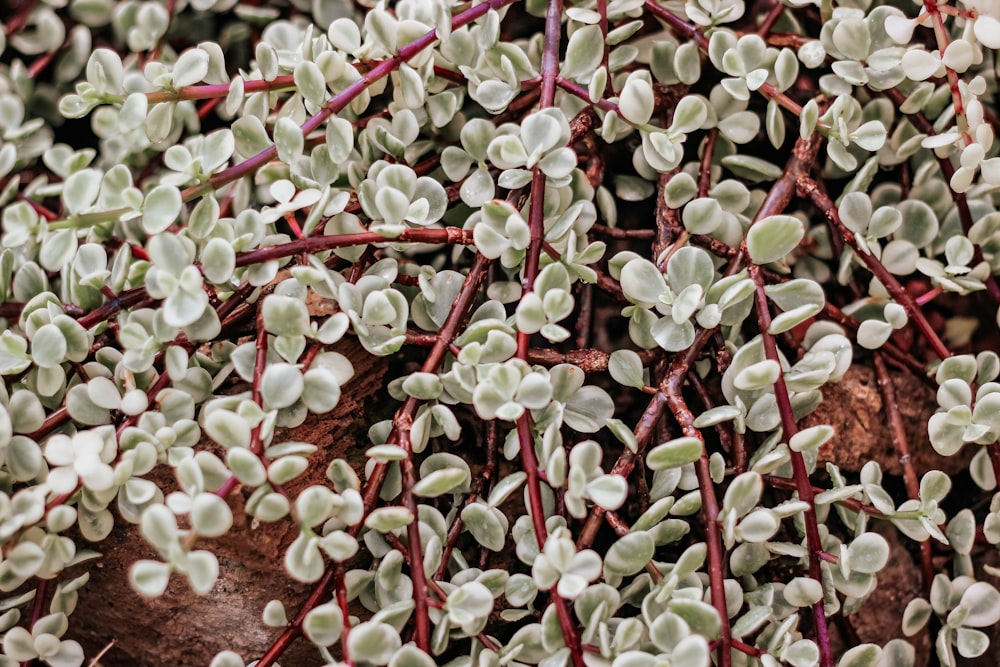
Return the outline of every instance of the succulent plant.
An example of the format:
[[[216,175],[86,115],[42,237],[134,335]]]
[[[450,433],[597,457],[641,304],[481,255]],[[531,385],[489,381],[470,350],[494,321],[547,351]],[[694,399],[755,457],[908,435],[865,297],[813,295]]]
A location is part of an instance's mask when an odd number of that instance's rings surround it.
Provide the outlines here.
[[[616,0],[320,2],[48,0],[5,4],[0,33],[0,500],[0,663],[80,667],[87,659],[75,607],[104,539],[132,523],[146,545],[127,573],[137,595],[160,597],[175,576],[199,594],[210,594],[229,566],[212,548],[247,513],[255,531],[287,522],[290,542],[274,560],[275,574],[315,588],[306,599],[273,599],[258,612],[276,638],[260,655],[236,642],[210,659],[212,667],[273,666],[297,637],[310,644],[317,664],[478,667],[512,665],[869,667],[918,664],[914,646],[901,639],[844,643],[829,628],[869,605],[899,537],[918,544],[923,592],[885,624],[929,637],[941,665],[987,654],[1000,615],[999,568],[976,561],[1000,545],[1000,357],[995,350],[1000,262],[995,51],[1000,47],[1000,5],[982,0],[902,6],[871,3]],[[837,459],[835,426],[814,419],[831,386],[872,363],[904,479],[890,484],[880,462]],[[392,372],[377,403],[353,417],[371,441],[356,457],[332,456],[323,442],[286,439],[283,431],[334,412],[362,369],[356,359],[383,358]],[[893,382],[904,374],[935,386],[937,407],[920,441],[906,436]],[[967,455],[973,489],[957,498],[944,471],[916,468],[909,452],[931,450],[944,457]],[[931,560],[932,539],[949,558]]]

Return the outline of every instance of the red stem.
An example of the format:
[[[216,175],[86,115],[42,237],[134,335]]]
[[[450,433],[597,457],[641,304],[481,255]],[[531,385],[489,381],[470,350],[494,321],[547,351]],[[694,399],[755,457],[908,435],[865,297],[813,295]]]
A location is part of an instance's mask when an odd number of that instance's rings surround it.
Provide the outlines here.
[[[775,3],[768,14],[762,22],[757,31],[758,35],[765,37],[770,33],[774,25],[782,15],[784,12],[785,7],[784,3],[779,1]]]
[[[15,15],[6,26],[5,32],[8,37],[23,28],[34,9],[38,3],[38,0],[25,0]]]
[[[279,637],[275,640],[256,664],[256,667],[270,667],[287,649],[296,638],[301,634],[304,621],[307,614],[313,609],[323,602],[328,595],[335,571],[335,567],[329,567],[315,586],[295,617]],[[345,624],[348,618],[345,614]]]
[[[334,575],[334,587],[336,599],[342,615],[343,621],[343,627],[340,639],[342,656],[342,660],[349,665],[353,664],[350,659],[350,655],[348,647],[348,638],[350,631],[350,622],[349,603],[346,586],[345,575],[345,568],[343,564],[339,562],[334,565],[333,571]]]
[[[708,40],[697,26],[684,20],[675,14],[657,4],[654,0],[645,0],[644,5],[645,9],[658,18],[665,22],[671,29],[685,37],[695,42],[702,51],[707,50],[708,44]]]
[[[381,62],[329,100],[322,110],[307,120],[301,127],[303,134],[307,135],[321,126],[329,117],[340,112],[372,85],[388,75],[429,47],[438,39],[436,30],[431,30],[400,49],[396,55]],[[211,176],[207,183],[188,188],[182,192],[183,200],[188,201],[252,173],[273,159],[277,154],[277,147],[273,145],[242,162],[232,166]],[[454,16],[452,20],[452,30],[458,29],[482,16],[492,9],[496,9],[510,4],[515,0],[487,0]]]
[[[388,238],[375,232],[361,232],[349,234],[313,236],[278,245],[264,247],[237,254],[236,266],[241,267],[287,257],[302,253],[315,253],[340,248],[380,243],[426,243],[470,245],[474,242],[472,230],[465,230],[455,227],[421,228],[404,230],[400,235],[394,238]]]
[[[536,539],[540,549],[544,547],[547,535],[541,497],[540,477],[529,413],[525,412],[517,422],[517,429],[522,467],[526,473],[530,508]],[[539,270],[540,257],[544,240],[544,197],[546,177],[540,168],[535,166],[530,188],[530,203],[528,220],[530,232],[530,241],[526,256],[522,279],[524,293],[531,293]],[[553,106],[559,67],[559,49],[561,37],[562,0],[550,0],[547,7],[541,66],[541,86],[540,109]],[[575,667],[584,667],[583,655],[578,632],[566,601],[553,589],[552,601],[556,608],[562,632]],[[518,330],[517,337],[517,358],[527,359],[531,335]]]
[[[36,588],[35,596],[32,603],[31,614],[27,626],[28,631],[32,630],[36,622],[43,616],[49,581],[48,579],[43,579],[39,578]],[[35,660],[33,659],[20,662],[20,667],[30,667]]]
[[[798,184],[800,194],[809,197],[817,207],[827,218],[841,237],[854,251],[857,256],[883,285],[895,301],[904,307],[908,315],[938,357],[943,360],[952,355],[913,299],[879,260],[859,246],[853,232],[846,228],[840,219],[838,209],[832,200],[818,188],[816,182],[807,177],[801,177]]]
[[[965,193],[957,193],[949,187],[949,191],[957,209],[963,232],[968,235],[973,225],[973,220]],[[908,114],[908,118],[919,131],[930,136],[934,136],[938,134],[933,125],[923,114],[918,111]],[[1000,303],[1000,287],[994,275],[990,274],[985,281],[987,292],[994,301]],[[945,180],[949,183],[955,171],[954,167],[949,157],[938,157],[938,162]],[[901,107],[907,97],[894,87],[883,92],[893,101],[897,108]],[[973,262],[977,264],[983,260],[982,252],[979,245],[975,243],[974,248]]]
[[[726,573],[725,554],[722,541],[721,528],[718,521],[719,509],[714,483],[711,477],[709,457],[702,434],[694,425],[694,417],[684,400],[680,391],[667,393],[667,401],[673,415],[680,425],[685,436],[694,437],[702,442],[701,454],[695,464],[695,468],[702,505],[701,512],[707,540],[709,584],[713,605],[716,609],[721,625],[721,635],[717,653],[718,663],[721,667],[728,667],[731,663],[731,629],[728,619],[724,582]],[[679,385],[688,371],[684,368],[684,374],[678,376],[672,383]],[[675,369],[676,374],[681,369]]]
[[[816,516],[813,488],[809,480],[808,472],[801,452],[790,450],[791,462],[799,498],[810,506],[803,514],[809,557],[809,576],[822,584],[821,555],[823,549]],[[766,356],[770,360],[780,364],[779,355],[774,337],[770,334],[771,316],[759,267],[751,263],[748,268],[750,276],[756,285],[755,296],[759,326]],[[797,427],[783,373],[779,373],[774,386],[774,391],[782,423],[783,437],[786,442],[798,432]],[[833,663],[829,634],[823,600],[819,600],[812,605],[813,616],[820,656],[820,667],[832,667]]]
[[[919,502],[919,481],[912,462],[909,444],[896,395],[895,387],[882,353],[877,351],[873,355],[878,386],[881,393],[884,408],[887,413],[892,440],[898,454],[898,459],[903,470],[903,474],[908,497]],[[929,595],[931,583],[934,576],[930,539],[920,541],[921,561],[924,593]]]

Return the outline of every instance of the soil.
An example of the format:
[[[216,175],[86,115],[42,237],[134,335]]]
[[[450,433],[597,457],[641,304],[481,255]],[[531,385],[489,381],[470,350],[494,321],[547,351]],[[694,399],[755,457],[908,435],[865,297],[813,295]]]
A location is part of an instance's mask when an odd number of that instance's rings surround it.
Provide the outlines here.
[[[824,400],[816,410],[800,423],[803,428],[821,424],[831,424],[836,432],[835,436],[819,449],[819,466],[832,461],[844,472],[857,473],[868,460],[877,461],[886,475],[902,476],[903,472],[899,454],[894,444],[881,394],[872,367],[854,363],[840,382],[822,387]],[[927,436],[927,419],[938,409],[934,391],[911,373],[892,373],[892,378],[914,468],[918,476],[931,469],[941,470],[952,476],[966,470],[974,449],[969,446],[953,457],[942,457],[933,450]]]
[[[895,530],[880,530],[880,534],[887,540],[890,550],[889,562],[877,576],[878,583],[875,589],[857,612],[841,619],[841,623],[832,623],[832,640],[842,642],[841,651],[862,643],[874,643],[882,645],[894,638],[904,638],[914,646],[916,659],[913,667],[924,667],[928,665],[932,649],[930,639],[925,632],[906,639],[902,633],[901,620],[906,606],[910,600],[923,595],[919,564],[899,537]]]

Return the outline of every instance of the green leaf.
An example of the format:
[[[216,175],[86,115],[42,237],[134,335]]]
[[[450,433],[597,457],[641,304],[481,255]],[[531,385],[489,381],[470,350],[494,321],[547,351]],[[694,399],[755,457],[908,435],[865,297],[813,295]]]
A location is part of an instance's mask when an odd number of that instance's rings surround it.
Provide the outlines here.
[[[454,490],[465,482],[468,476],[468,472],[460,468],[445,468],[431,472],[413,486],[413,493],[418,496],[431,498],[440,496]]]
[[[326,82],[320,69],[314,62],[305,60],[298,63],[295,67],[293,75],[295,83],[304,98],[317,107],[321,106],[326,102],[327,94]]]
[[[601,475],[587,484],[587,494],[596,505],[608,510],[618,510],[624,503],[628,493],[628,483],[621,475]]]
[[[365,526],[371,529],[381,532],[390,532],[406,526],[414,520],[414,516],[409,510],[404,507],[398,506],[390,506],[376,509],[369,514],[365,520]]]
[[[493,609],[494,603],[493,595],[489,589],[481,583],[473,581],[464,584],[451,592],[447,597],[446,604],[449,620],[455,625],[461,628],[467,634],[474,634],[478,632],[485,626],[488,616]]]
[[[884,538],[876,533],[869,532],[863,534],[852,541],[848,548],[848,563],[851,570],[864,573],[877,573],[887,564],[890,553],[888,544]]]
[[[723,509],[733,509],[738,519],[746,514],[757,505],[763,492],[763,480],[760,474],[754,471],[748,471],[737,476],[731,483],[725,494],[723,504]]]
[[[335,506],[336,497],[333,492],[323,486],[313,485],[302,491],[296,499],[295,504],[296,515],[301,526],[312,527],[326,520]]]
[[[786,601],[797,607],[808,607],[822,599],[823,595],[823,585],[818,581],[808,577],[794,577],[786,586],[784,590],[784,596]]]
[[[102,172],[96,169],[84,169],[70,175],[66,180],[63,187],[63,199],[67,210],[72,216],[82,213],[91,206],[97,199],[103,177]]]
[[[395,652],[389,663],[389,667],[433,667],[437,664],[432,657],[412,644],[408,644],[403,646]]]
[[[63,334],[55,324],[45,324],[37,330],[32,338],[32,358],[37,366],[44,368],[52,368],[57,367],[65,360],[67,351],[67,343]]]
[[[165,590],[169,580],[170,568],[168,564],[157,561],[147,560],[139,560],[130,568],[129,577],[131,586],[140,593],[150,597],[156,597],[162,594]]]
[[[236,253],[231,243],[221,238],[213,238],[206,245],[202,252],[202,267],[206,278],[211,282],[217,284],[227,283],[232,277],[236,267]]]
[[[525,482],[527,475],[522,471],[517,471],[505,477],[496,484],[491,491],[488,500],[489,507],[496,507],[504,502],[506,498]]]
[[[843,655],[836,667],[876,667],[880,662],[883,652],[882,648],[874,644],[864,644],[848,649]]]
[[[702,667],[710,663],[710,653],[708,643],[704,637],[699,635],[691,635],[681,640],[673,649],[670,656],[671,662],[674,667]]]
[[[178,218],[182,206],[182,202],[179,190],[175,187],[167,185],[158,185],[146,195],[143,205],[143,218],[142,222],[144,231],[148,234],[157,234],[166,230]]]
[[[265,404],[272,409],[281,409],[292,405],[301,397],[304,387],[304,379],[297,366],[285,363],[273,363],[266,367],[262,376],[260,384],[261,395]]]
[[[737,175],[748,179],[754,182],[768,180],[774,180],[781,177],[782,169],[771,162],[745,154],[734,154],[723,157],[721,161],[722,165],[732,171]]]
[[[217,537],[226,533],[232,526],[233,518],[229,507],[225,500],[211,493],[200,493],[193,500],[190,513],[191,527],[197,534],[209,537]]]
[[[747,542],[760,543],[769,540],[777,531],[780,527],[780,521],[774,512],[765,508],[760,508],[751,512],[742,520],[737,528],[740,539]]]
[[[604,571],[622,576],[628,576],[636,573],[643,569],[651,560],[655,551],[655,544],[651,535],[643,531],[633,531],[614,542],[608,550],[604,560]]]
[[[788,444],[791,450],[799,452],[806,451],[811,451],[817,449],[831,439],[835,433],[833,427],[824,424],[811,427],[800,431],[791,437]]]
[[[319,538],[300,533],[296,539],[287,550],[284,561],[285,568],[292,577],[302,582],[309,583],[316,581],[321,577],[325,568],[323,558],[318,546]]]
[[[38,256],[40,265],[50,271],[56,271],[72,261],[77,252],[78,246],[78,241],[75,230],[65,229],[51,233],[44,239]]]
[[[263,484],[267,479],[267,472],[258,456],[244,447],[233,447],[227,452],[226,461],[232,472],[242,484],[253,487]]]
[[[595,433],[607,424],[614,414],[614,403],[610,396],[602,389],[596,386],[588,385],[581,388],[572,394],[565,403],[564,422],[571,428],[582,433]]]
[[[734,379],[734,386],[738,389],[746,391],[754,391],[773,386],[781,374],[781,368],[777,361],[766,359],[760,362],[753,364],[741,370]]]
[[[274,129],[274,141],[279,159],[286,163],[291,163],[302,154],[304,147],[304,138],[301,128],[290,117],[284,116],[277,120]]]
[[[262,616],[264,624],[273,627],[281,627],[286,625],[288,621],[284,605],[280,600],[270,600],[265,607]]]
[[[629,261],[621,270],[620,278],[622,290],[627,298],[634,302],[648,307],[657,304],[661,295],[666,291],[666,284],[662,275],[655,265],[644,259],[636,258]]]
[[[199,48],[191,48],[181,54],[174,65],[173,78],[173,85],[178,88],[195,84],[203,80],[209,72],[209,53]]]
[[[309,465],[308,459],[302,456],[287,455],[273,461],[268,468],[267,473],[268,480],[274,484],[285,484],[295,479],[305,471]]]
[[[721,625],[717,612],[711,605],[700,600],[692,599],[674,598],[668,604],[668,609],[686,621],[693,631],[700,633],[711,639],[718,637]]]
[[[476,540],[480,544],[493,551],[500,551],[505,543],[507,528],[501,520],[499,512],[481,503],[471,503],[462,510],[461,517],[466,528]]]
[[[956,630],[955,641],[959,654],[966,658],[974,658],[983,655],[989,647],[990,643],[990,637],[986,633],[969,628],[961,627]]]
[[[187,559],[187,576],[192,589],[199,594],[207,594],[213,588],[218,575],[218,561],[214,553],[204,550],[189,552]]]
[[[671,133],[689,133],[701,127],[705,122],[708,116],[708,109],[704,99],[696,95],[688,95],[681,99],[674,111],[674,114],[670,128]]]
[[[567,44],[565,58],[559,75],[580,82],[589,81],[593,73],[601,63],[604,51],[599,45],[603,40],[601,29],[598,25],[586,25],[574,31]]]
[[[280,493],[273,492],[271,493],[265,493],[260,496],[256,503],[247,503],[247,511],[253,516],[263,522],[271,522],[278,521],[289,513],[290,507],[287,499]],[[265,473],[262,477],[267,477]]]
[[[624,349],[615,351],[609,356],[608,371],[613,379],[623,385],[637,388],[641,388],[645,385],[643,377],[643,367],[642,362],[638,354],[631,350]]]
[[[961,598],[960,605],[968,607],[969,613],[962,625],[971,627],[985,627],[993,625],[1000,621],[1000,594],[994,586],[986,582],[981,581],[974,583],[966,589]]]
[[[411,374],[405,378],[402,384],[403,391],[408,395],[420,400],[430,400],[435,399],[442,393],[442,384],[437,374],[433,373],[418,372]]]
[[[766,264],[780,260],[797,247],[804,235],[805,231],[802,221],[797,217],[786,215],[767,216],[751,226],[746,237],[747,250],[753,262],[757,264]]]
[[[269,148],[272,143],[262,122],[254,115],[245,115],[235,120],[231,128],[235,144],[235,149],[241,156],[253,156]]]
[[[905,636],[910,637],[921,631],[925,626],[931,617],[933,610],[929,602],[922,598],[914,598],[908,602],[904,610],[902,618],[902,631]]]
[[[308,612],[303,622],[302,629],[308,639],[319,646],[329,646],[335,643],[340,637],[343,627],[343,615],[337,603],[327,603],[317,606]]]
[[[786,123],[781,111],[781,107],[773,99],[768,102],[765,119],[765,126],[768,138],[774,148],[780,148],[784,142],[786,134]]]
[[[308,311],[304,302],[300,299],[288,296],[273,294],[264,299],[263,306],[263,317],[266,330],[271,333],[278,336],[295,336],[304,335],[310,332]]]
[[[622,89],[619,100],[619,111],[622,117],[635,125],[644,125],[651,118],[654,107],[654,96],[652,87],[647,77],[640,71],[630,74]]]
[[[251,431],[250,426],[247,421],[235,413],[222,409],[217,409],[210,412],[204,421],[205,430],[211,438],[227,449],[234,447],[249,447]]]
[[[152,545],[159,550],[165,552],[175,546],[178,536],[176,520],[173,513],[164,505],[151,505],[142,514],[140,526],[143,537]]]
[[[757,630],[772,617],[773,611],[771,607],[767,606],[753,606],[732,625],[732,636],[740,638],[750,634]]]
[[[661,444],[653,448],[647,455],[646,460],[648,467],[654,471],[680,467],[698,460],[703,450],[703,444],[700,439],[693,437],[682,437]]]
[[[9,330],[4,330],[0,335],[0,374],[18,374],[30,366],[32,360],[27,353],[28,341]]]
[[[386,665],[400,647],[402,643],[398,633],[393,627],[385,623],[369,621],[352,627],[347,641],[349,653],[353,661],[371,663],[377,665]]]
[[[685,206],[682,215],[682,222],[688,231],[695,234],[710,234],[717,229],[722,221],[723,212],[721,207],[715,199],[704,197],[692,201]]]
[[[209,667],[245,667],[245,664],[242,658],[237,654],[231,651],[222,651],[214,657]]]
[[[946,534],[950,544],[958,554],[966,555],[971,554],[975,539],[976,531],[976,521],[973,513],[971,509],[966,508],[958,512],[948,523]]]
[[[837,49],[849,60],[867,60],[871,44],[871,37],[866,23],[861,18],[848,18],[838,22],[832,32],[831,38],[833,46]]]
[[[814,641],[807,639],[801,639],[791,644],[782,652],[781,657],[794,667],[815,667],[818,663],[820,656],[819,649]]]

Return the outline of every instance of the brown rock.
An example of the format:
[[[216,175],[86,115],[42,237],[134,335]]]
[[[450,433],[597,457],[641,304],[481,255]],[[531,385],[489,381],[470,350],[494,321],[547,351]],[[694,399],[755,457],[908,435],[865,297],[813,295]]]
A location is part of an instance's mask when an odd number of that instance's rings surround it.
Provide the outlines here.
[[[819,449],[820,465],[828,461],[849,472],[857,472],[870,460],[876,460],[886,474],[902,475],[900,457],[893,442],[886,412],[873,368],[855,363],[840,382],[823,387],[824,400],[819,407],[801,422],[803,428],[820,424],[831,424],[836,430],[835,437]],[[927,420],[938,408],[933,390],[913,375],[890,370],[913,464],[918,476],[932,468],[954,475],[965,469],[975,449],[968,447],[956,456],[942,457],[932,449],[927,434]]]
[[[906,605],[914,598],[923,596],[919,565],[903,543],[897,531],[890,529],[877,531],[888,541],[890,549],[889,563],[877,574],[877,586],[859,610],[846,618],[855,636],[855,640],[842,647],[846,650],[856,643],[874,643],[881,646],[894,638],[903,638],[914,646],[916,653],[915,667],[926,667],[932,648],[930,638],[926,632],[918,633],[912,638],[904,638],[901,622]]]
[[[294,615],[312,587],[290,579],[283,567],[284,552],[297,535],[297,529],[290,519],[254,527],[242,507],[250,492],[242,489],[228,498],[234,514],[234,527],[223,538],[200,540],[197,547],[211,549],[219,558],[220,574],[213,591],[203,597],[192,592],[183,576],[173,576],[163,597],[148,600],[133,591],[128,584],[128,569],[137,559],[157,557],[134,527],[121,522],[107,539],[94,547],[104,555],[91,570],[91,580],[81,593],[78,608],[72,616],[69,636],[81,642],[89,659],[95,656],[111,642],[115,643],[100,661],[104,667],[207,666],[217,652],[228,649],[240,653],[247,662],[260,657],[281,631],[264,625],[260,617],[267,602],[275,598],[283,602],[290,618]],[[361,473],[366,426],[361,420],[370,399],[381,386],[387,362],[372,356],[353,342],[338,349],[354,363],[355,378],[345,386],[340,404],[329,415],[311,416],[301,426],[278,433],[274,441],[293,440],[309,442],[320,446],[303,477],[287,487],[293,492],[310,484],[326,483],[325,470],[332,458],[348,458]],[[311,644],[298,639],[280,660],[285,667],[308,667],[325,664]],[[151,476],[168,493],[174,484],[171,471],[164,467]]]

